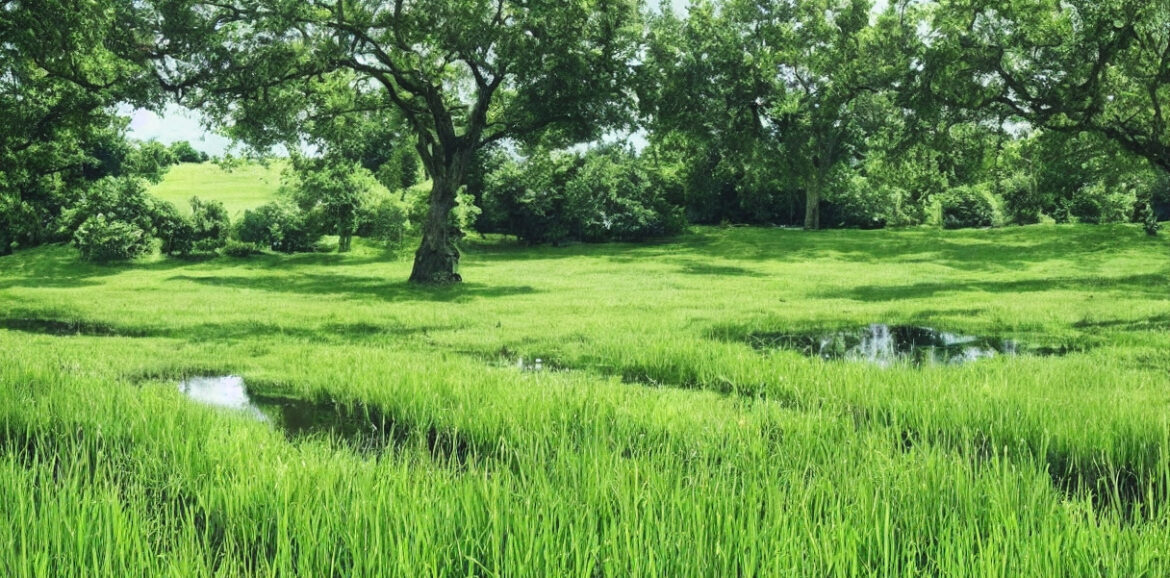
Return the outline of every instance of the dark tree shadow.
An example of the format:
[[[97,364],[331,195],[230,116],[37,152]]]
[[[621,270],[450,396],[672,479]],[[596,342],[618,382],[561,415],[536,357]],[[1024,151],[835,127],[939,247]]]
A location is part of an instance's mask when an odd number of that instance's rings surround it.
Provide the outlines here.
[[[1064,277],[978,282],[965,281],[927,282],[904,285],[876,285],[844,288],[833,291],[820,292],[821,297],[844,298],[870,302],[881,301],[897,301],[930,298],[942,293],[971,292],[1001,293],[1010,294],[1064,290],[1096,290],[1106,292],[1121,292],[1133,295],[1152,296],[1165,296],[1170,294],[1170,272],[1164,271],[1159,273],[1130,275],[1119,277],[1101,277],[1088,275],[1081,277]]]
[[[380,277],[364,277],[340,275],[306,274],[291,276],[284,275],[210,276],[176,275],[167,279],[173,281],[183,281],[212,286],[311,295],[340,295],[355,296],[402,302],[411,301],[446,302],[462,303],[480,299],[537,293],[531,286],[497,286],[480,283],[468,282],[446,286],[420,286],[403,281],[392,282]]]

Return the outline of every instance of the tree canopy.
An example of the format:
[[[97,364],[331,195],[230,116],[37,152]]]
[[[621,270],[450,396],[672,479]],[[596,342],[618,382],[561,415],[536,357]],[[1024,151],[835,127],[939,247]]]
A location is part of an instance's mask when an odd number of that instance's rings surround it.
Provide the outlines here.
[[[188,104],[201,107],[216,119],[234,124],[234,134],[257,145],[299,140],[304,126],[322,118],[361,113],[400,115],[415,141],[415,147],[434,184],[412,280],[429,283],[458,280],[458,233],[448,222],[476,150],[503,139],[568,143],[598,137],[605,127],[622,124],[630,107],[628,84],[639,32],[637,7],[632,0],[427,0],[380,2],[366,0],[264,1],[150,0],[139,16],[143,28],[152,30],[158,43],[152,54],[159,80]]]

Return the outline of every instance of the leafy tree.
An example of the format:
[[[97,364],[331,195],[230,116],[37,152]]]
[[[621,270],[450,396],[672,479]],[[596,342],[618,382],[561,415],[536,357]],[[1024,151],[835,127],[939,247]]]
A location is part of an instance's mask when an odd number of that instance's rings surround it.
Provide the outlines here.
[[[417,282],[459,281],[457,237],[449,218],[477,151],[488,144],[506,139],[570,142],[596,138],[605,126],[622,121],[630,67],[639,33],[634,0],[428,0],[381,2],[370,0],[312,0],[304,2],[273,2],[257,0],[145,0],[138,16],[165,39],[154,52],[159,77],[188,103],[200,105],[214,118],[232,120],[237,134],[258,145],[294,138],[305,120],[336,111],[332,99],[352,99],[356,106],[401,114],[416,140],[416,150],[434,184],[411,279]]]
[[[782,3],[759,0],[730,0],[718,4],[702,1],[694,3],[685,22],[668,12],[654,21],[643,92],[644,110],[653,129],[685,133],[701,167],[699,176],[712,175],[740,190],[737,195],[743,203],[743,190],[765,191],[791,187],[804,190],[805,228],[819,228],[822,195],[845,162],[859,158],[866,133],[884,122],[888,110],[877,96],[910,70],[905,47],[914,37],[900,6],[891,8],[871,25],[871,3],[867,0],[815,0]],[[775,203],[766,196],[757,206]]]
[[[208,154],[198,150],[193,147],[190,142],[184,140],[174,142],[170,147],[170,151],[178,163],[202,163],[207,162],[210,158]]]
[[[1165,116],[1170,104],[1170,4],[1161,1],[1107,0],[1066,0],[1059,2],[1004,2],[989,0],[943,0],[938,3],[927,34],[933,39],[925,74],[931,91],[948,102],[975,109],[999,107],[1040,128],[1065,132],[1092,131],[1103,135],[1164,170],[1170,170],[1170,127]]]
[[[85,172],[102,161],[92,154],[120,134],[124,122],[111,111],[117,102],[150,103],[153,84],[130,46],[134,44],[131,28],[124,25],[127,3],[122,1],[80,3],[61,0],[8,0],[0,2],[0,109],[0,213],[0,255],[17,246],[27,246],[58,238],[56,220],[87,180],[97,178]]]
[[[339,252],[347,252],[351,249],[353,235],[357,232],[359,211],[382,187],[369,171],[356,164],[335,157],[309,158],[294,156],[289,178],[289,189],[295,202],[308,214],[319,212],[326,223],[322,230],[339,236]]]
[[[128,173],[138,176],[156,184],[162,181],[170,167],[177,163],[176,157],[168,147],[157,141],[152,140],[140,143],[130,149],[124,164],[124,170]]]

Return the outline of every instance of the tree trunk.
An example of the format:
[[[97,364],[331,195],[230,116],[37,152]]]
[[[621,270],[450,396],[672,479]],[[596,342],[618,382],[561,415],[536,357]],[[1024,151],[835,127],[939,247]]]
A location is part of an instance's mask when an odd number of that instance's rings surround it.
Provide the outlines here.
[[[821,187],[820,180],[814,178],[809,184],[806,189],[806,207],[804,225],[804,229],[809,230],[817,230],[820,226],[820,209]]]
[[[416,283],[435,284],[461,283],[462,279],[458,271],[460,254],[456,244],[463,235],[450,221],[452,211],[457,204],[456,195],[464,180],[472,151],[462,151],[447,158],[446,166],[427,170],[432,174],[433,181],[428,213],[422,225],[422,240],[416,254],[410,281]]]

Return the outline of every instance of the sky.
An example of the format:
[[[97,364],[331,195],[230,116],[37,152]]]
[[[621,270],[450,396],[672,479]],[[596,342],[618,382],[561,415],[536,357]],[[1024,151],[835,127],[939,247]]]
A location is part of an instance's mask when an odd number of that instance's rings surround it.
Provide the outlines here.
[[[155,140],[168,144],[182,140],[189,141],[194,148],[212,155],[223,155],[231,141],[206,129],[201,122],[201,117],[197,112],[188,110],[175,104],[169,104],[160,115],[145,109],[130,110],[126,109],[121,112],[130,116],[131,120],[129,131],[130,138],[146,141]]]

